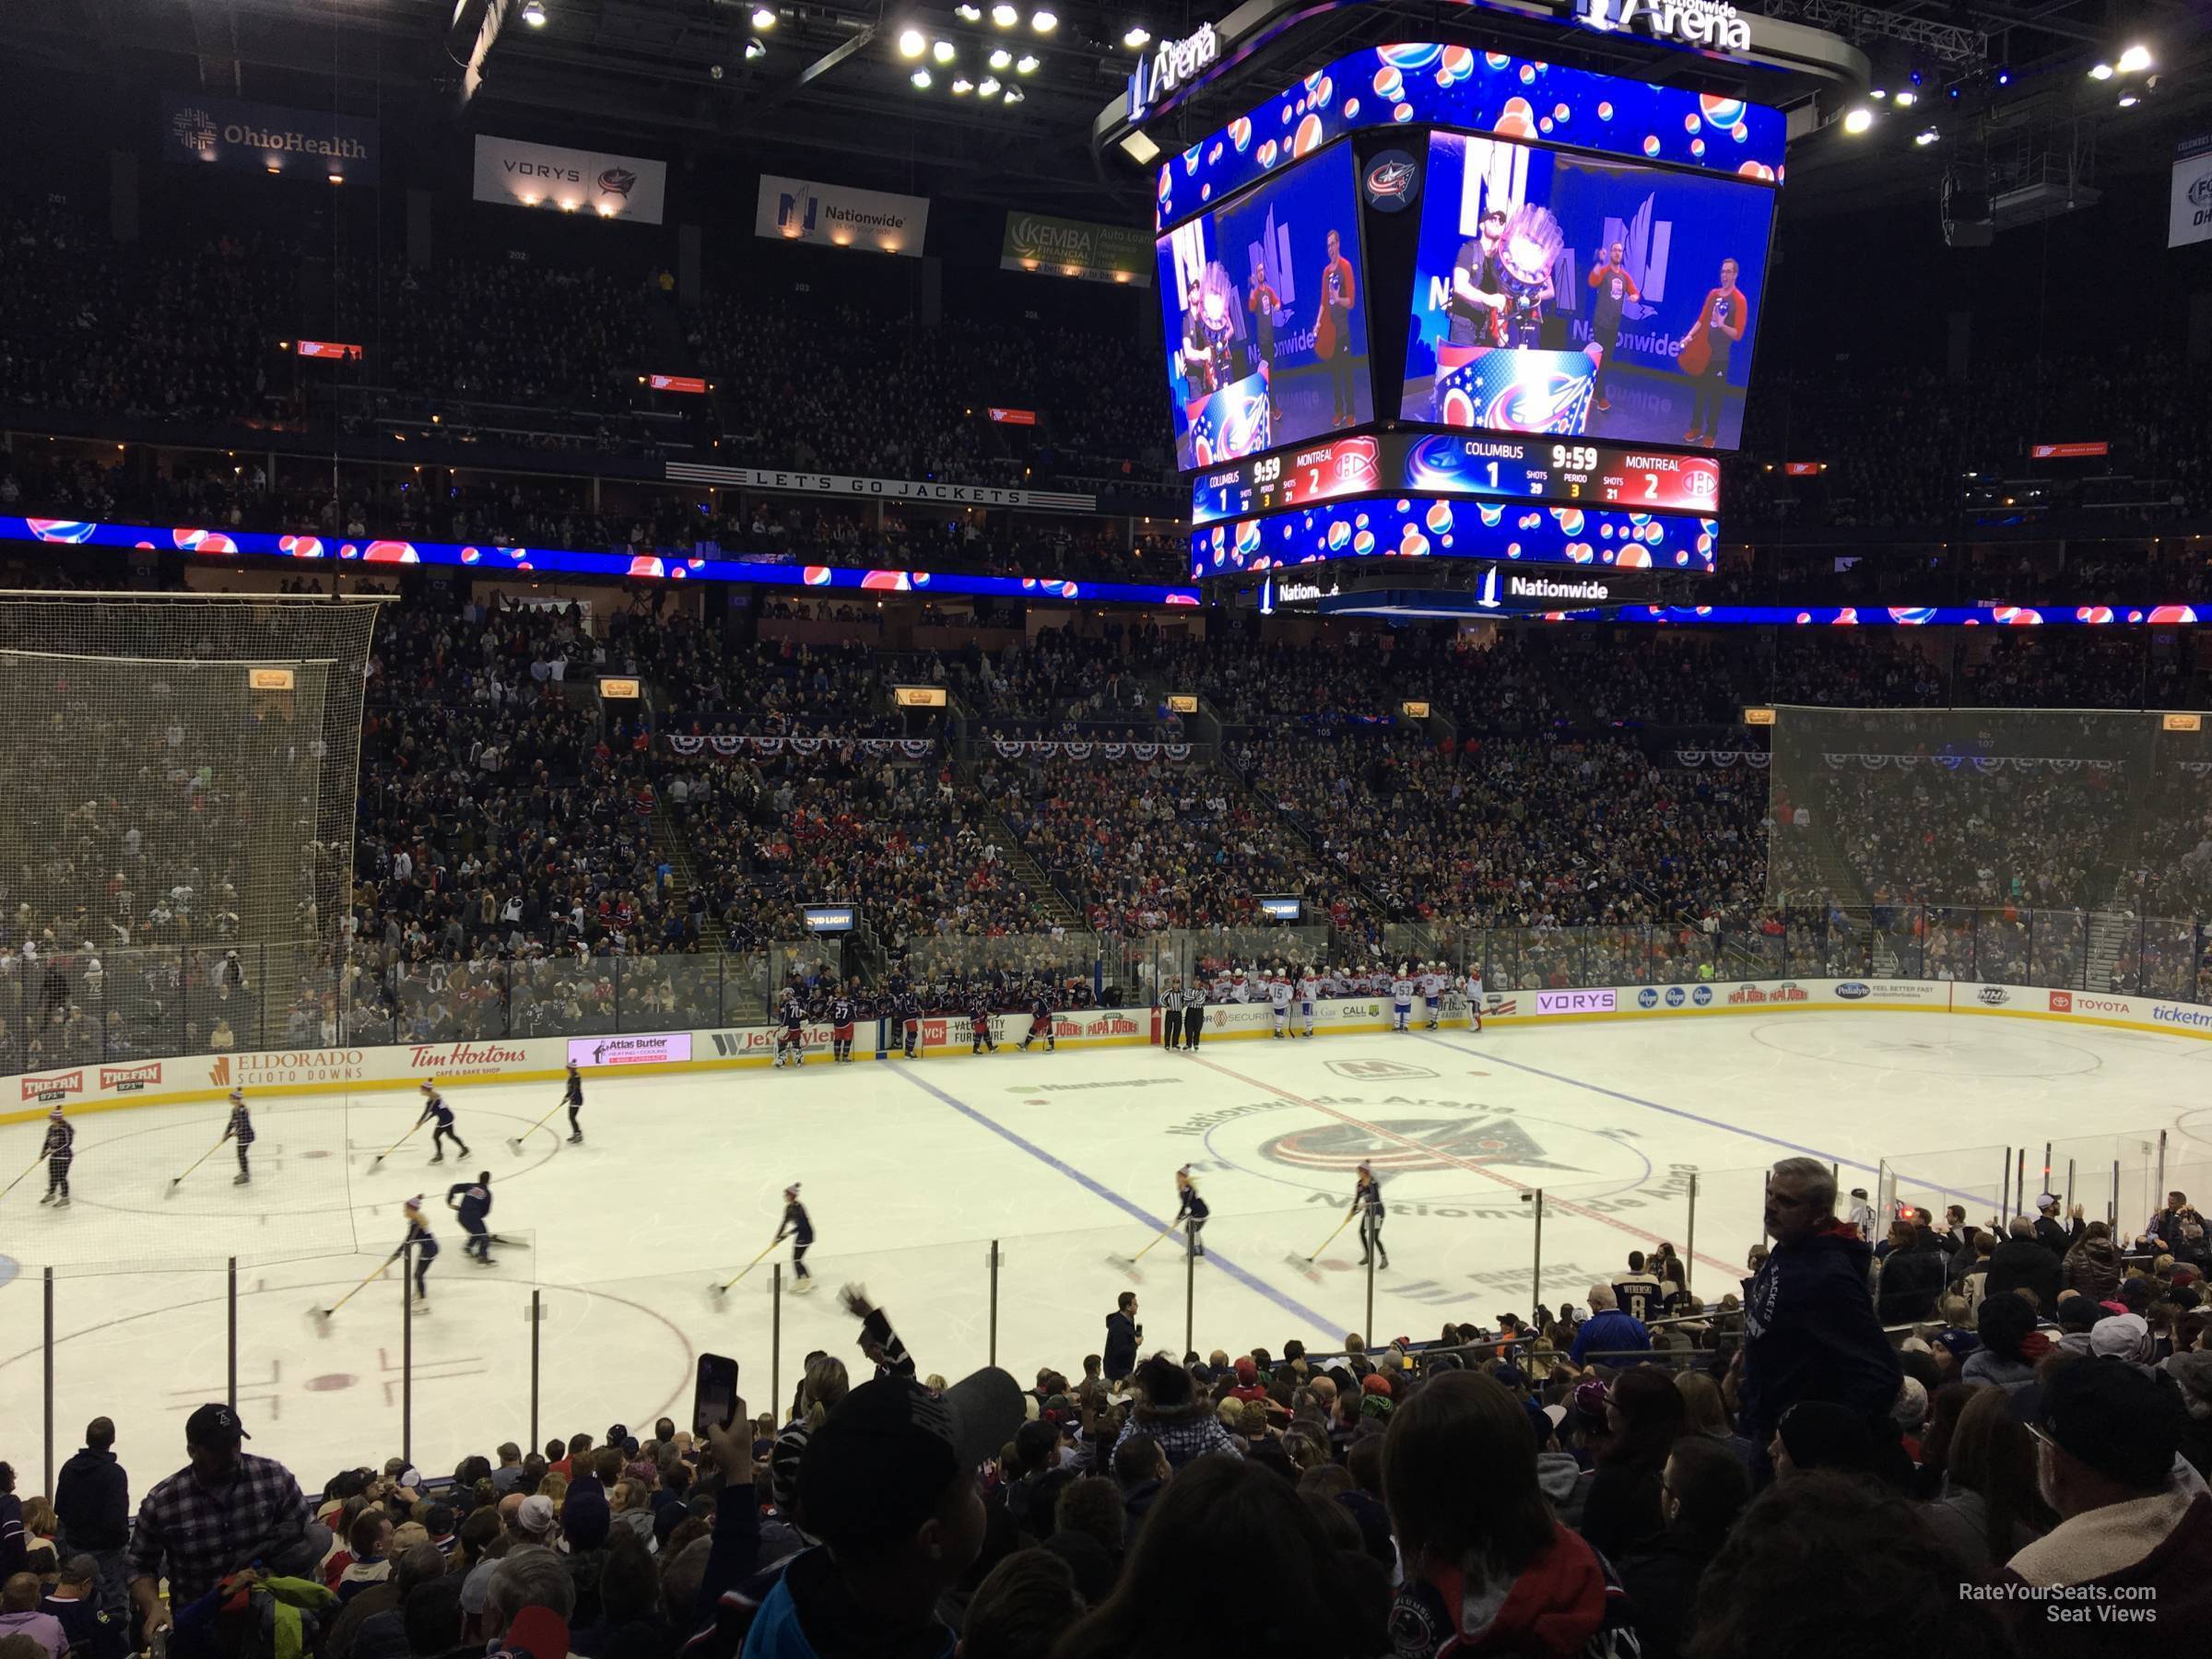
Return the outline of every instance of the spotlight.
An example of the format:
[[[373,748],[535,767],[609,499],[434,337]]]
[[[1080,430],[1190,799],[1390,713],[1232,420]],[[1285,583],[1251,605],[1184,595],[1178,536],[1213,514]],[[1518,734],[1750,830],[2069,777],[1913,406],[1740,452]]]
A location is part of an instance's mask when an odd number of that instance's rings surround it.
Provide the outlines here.
[[[547,21],[547,15],[541,0],[525,0],[520,14],[524,22],[529,27],[538,29],[545,27]]]
[[[1010,85],[1006,89],[1004,96],[1004,102],[1008,105],[1018,104],[1024,101],[1024,95],[1018,87]]]
[[[1846,135],[1860,135],[1867,132],[1874,124],[1874,112],[1864,107],[1856,107],[1846,113],[1841,124]]]
[[[2114,71],[2112,65],[2107,63],[2100,62],[2088,71],[2089,78],[2100,81],[2107,80],[2112,77]]]
[[[1057,20],[1056,15],[1049,10],[1041,9],[1032,13],[1030,19],[1031,26],[1037,33],[1050,33],[1056,28]]]
[[[763,42],[756,39],[748,39],[745,51],[746,57],[749,60],[756,60],[764,56],[767,50]]]
[[[1995,84],[2000,88],[2009,86],[2010,75],[2008,66],[2000,65],[1994,72]]]
[[[912,71],[910,79],[912,85],[918,89],[927,89],[932,84],[932,76],[926,68],[919,67]]]
[[[2132,93],[2122,94],[2118,100],[2118,107],[2124,110],[2136,107],[2141,101],[2136,95]]]
[[[901,56],[910,59],[919,58],[925,50],[927,43],[924,37],[918,29],[909,28],[901,31],[898,39],[898,49]]]
[[[1013,62],[1013,54],[1004,47],[994,50],[989,56],[989,65],[993,69],[1003,71],[1010,67]]]
[[[981,8],[971,4],[964,3],[955,7],[954,15],[962,21],[971,24],[980,22],[983,15]]]
[[[777,20],[777,14],[771,8],[763,5],[751,13],[751,23],[756,29],[766,30],[773,28]]]
[[[986,76],[978,85],[976,89],[981,96],[986,98],[996,96],[1001,91],[1001,83],[995,76]]]
[[[1877,100],[1885,100],[1888,95],[1886,89],[1878,87],[1870,89],[1868,96]]]
[[[1033,54],[1025,53],[1017,62],[1015,65],[1017,72],[1023,75],[1033,73],[1040,65],[1040,60]]]
[[[1014,28],[1020,18],[1017,6],[1002,2],[994,6],[991,12],[992,20],[996,27],[1003,29]]]
[[[1899,89],[1895,95],[1894,101],[1897,106],[1902,108],[1910,108],[1916,104],[1919,100],[1919,93],[1909,88]]]
[[[1141,49],[1150,41],[1151,38],[1147,30],[1140,26],[1133,26],[1127,30],[1123,38],[1124,46],[1133,51]]]
[[[2117,69],[2124,74],[2139,73],[2151,67],[2153,59],[2147,48],[2138,43],[2132,44],[2123,52],[2117,62]]]
[[[943,40],[937,40],[932,43],[931,52],[935,61],[941,65],[950,64],[956,56],[956,48],[952,42]]]
[[[326,175],[328,182],[333,185],[342,185],[344,182],[344,175],[336,171],[331,171]]]
[[[949,91],[956,96],[966,96],[973,90],[973,84],[964,77],[955,79],[950,83]]]
[[[1936,144],[1939,139],[1939,135],[1936,129],[1930,127],[1917,134],[1913,141],[1916,147],[1924,147]]]

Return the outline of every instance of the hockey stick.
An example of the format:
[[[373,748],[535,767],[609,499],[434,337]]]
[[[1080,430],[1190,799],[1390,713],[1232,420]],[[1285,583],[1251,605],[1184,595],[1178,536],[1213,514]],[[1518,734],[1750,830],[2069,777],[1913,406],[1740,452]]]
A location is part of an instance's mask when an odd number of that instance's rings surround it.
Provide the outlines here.
[[[717,1302],[755,1267],[782,1241],[783,1235],[780,1234],[774,1238],[736,1275],[728,1280],[709,1287],[709,1293]]]
[[[41,1149],[26,1170],[7,1184],[6,1188],[0,1188],[0,1198],[3,1198],[25,1179],[39,1168],[40,1164],[45,1161],[48,1155]]]
[[[377,1169],[385,1159],[397,1150],[422,1126],[423,1119],[418,1118],[416,1124],[395,1142],[383,1152],[375,1155],[371,1162],[371,1171]]]
[[[1133,1256],[1112,1253],[1106,1257],[1107,1263],[1137,1278],[1137,1265],[1148,1252],[1175,1232],[1175,1225],[1171,1222]]]
[[[568,1105],[565,1095],[558,1104],[521,1135],[509,1137],[506,1143],[512,1154],[520,1156],[524,1139],[529,1135],[535,1134]]]
[[[310,1320],[319,1333],[327,1334],[331,1319],[349,1300],[371,1284],[383,1277],[392,1261],[388,1258],[336,1302],[326,1308],[313,1308],[310,1310]]]
[[[165,1199],[172,1197],[182,1182],[194,1172],[220,1148],[230,1138],[227,1131],[221,1138],[181,1174],[172,1179],[163,1194]]]
[[[1355,1212],[1349,1210],[1314,1253],[1301,1259],[1293,1253],[1287,1255],[1285,1259],[1287,1264],[1308,1278],[1317,1280],[1320,1276],[1312,1270],[1316,1259],[1323,1250],[1326,1249],[1352,1220]]]

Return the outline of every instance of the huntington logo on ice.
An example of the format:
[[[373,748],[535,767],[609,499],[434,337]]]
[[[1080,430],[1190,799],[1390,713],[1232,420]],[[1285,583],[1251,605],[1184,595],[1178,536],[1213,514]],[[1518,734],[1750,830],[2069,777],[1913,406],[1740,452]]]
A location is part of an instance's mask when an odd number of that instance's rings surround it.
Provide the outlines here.
[[[1548,1159],[1543,1147],[1524,1127],[1510,1119],[1468,1117],[1453,1120],[1402,1120],[1372,1125],[1335,1124],[1294,1130],[1263,1143],[1259,1155],[1276,1163],[1304,1170],[1351,1171],[1365,1161],[1379,1172],[1405,1173],[1461,1168],[1470,1163],[1503,1164],[1543,1169],[1575,1169]]]

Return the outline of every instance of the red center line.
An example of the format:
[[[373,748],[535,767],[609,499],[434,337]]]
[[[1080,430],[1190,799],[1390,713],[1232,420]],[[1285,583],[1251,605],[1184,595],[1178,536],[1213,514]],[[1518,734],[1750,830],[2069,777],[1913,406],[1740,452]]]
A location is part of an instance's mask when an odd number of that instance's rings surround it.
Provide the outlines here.
[[[1213,1061],[1193,1053],[1197,1063],[1226,1076],[1335,1118],[1343,1123],[1434,1157],[1522,1194],[1533,1194],[1539,1189],[1484,1165],[1456,1157],[1409,1136],[1320,1103],[1285,1088],[1241,1075]],[[1607,1225],[1642,1241],[1653,1243],[1663,1241],[1659,1236],[1615,1217],[1547,1194],[1546,1206]],[[1741,1267],[1695,1252],[1695,1259],[1718,1271],[1734,1276],[1741,1274]]]

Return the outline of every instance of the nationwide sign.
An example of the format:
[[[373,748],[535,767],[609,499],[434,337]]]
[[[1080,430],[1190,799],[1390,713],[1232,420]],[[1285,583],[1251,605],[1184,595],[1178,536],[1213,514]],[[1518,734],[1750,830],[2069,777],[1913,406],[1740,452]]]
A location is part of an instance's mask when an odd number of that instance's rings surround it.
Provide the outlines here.
[[[930,204],[925,198],[767,174],[760,179],[755,230],[759,236],[919,257],[923,254]]]
[[[475,148],[474,197],[480,201],[579,213],[657,225],[663,223],[667,164],[659,160],[478,134]]]
[[[1156,259],[1151,233],[1129,227],[1062,218],[1027,212],[1007,213],[1001,258],[1001,269],[1053,275],[1088,280],[1149,287]]]
[[[258,103],[195,95],[164,94],[159,106],[163,156],[171,162],[208,164],[233,170],[322,178],[334,174],[352,182],[375,183],[378,178],[379,130],[375,121]]]
[[[1604,601],[1609,597],[1609,586],[1597,581],[1559,581],[1514,575],[1509,581],[1509,594],[1514,597],[1544,599],[1568,599],[1590,601]]]
[[[1574,18],[1583,27],[1600,32],[1639,32],[1652,39],[1690,48],[1732,53],[1748,52],[1750,41],[1749,23],[1725,0],[1575,0]]]
[[[781,492],[890,500],[907,500],[980,507],[1036,508],[1084,512],[1095,512],[1098,498],[1088,493],[947,484],[935,481],[885,478],[670,461],[665,466],[665,476],[672,481]]]

